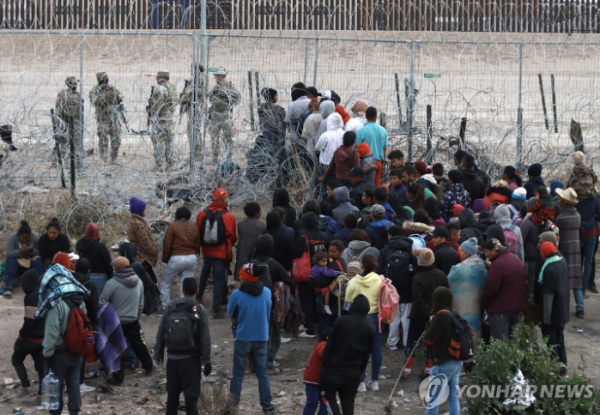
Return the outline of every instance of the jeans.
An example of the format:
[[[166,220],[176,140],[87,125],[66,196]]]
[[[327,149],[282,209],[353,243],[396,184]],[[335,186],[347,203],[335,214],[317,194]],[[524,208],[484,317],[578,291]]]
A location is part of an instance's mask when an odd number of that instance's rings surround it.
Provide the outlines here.
[[[361,375],[360,368],[340,368],[329,366],[321,371],[320,378],[320,382],[323,394],[333,415],[354,415],[354,402],[359,384]],[[339,395],[342,411],[340,409],[336,399],[336,394]]]
[[[235,340],[234,344],[233,365],[233,376],[230,383],[230,392],[233,396],[236,406],[239,402],[241,397],[242,383],[247,360],[250,356],[253,360],[258,382],[260,404],[264,412],[273,409],[271,389],[267,371],[268,349],[266,341],[254,341],[248,342]]]
[[[489,314],[488,321],[490,329],[490,334],[493,338],[504,341],[507,341],[512,338],[512,332],[513,330],[519,322],[520,316],[520,312],[514,312],[516,313]]]
[[[305,384],[306,397],[306,401],[302,415],[314,415],[318,407],[318,411],[317,415],[328,415],[327,407],[321,400],[321,390],[319,386],[311,384]]]
[[[584,311],[584,305],[583,290],[581,289],[573,289],[574,298],[576,303],[576,311]]]
[[[201,301],[206,288],[211,268],[213,271],[213,296],[212,309],[213,313],[218,313],[222,296],[225,293],[227,281],[226,272],[227,263],[225,259],[204,257],[203,262],[203,266],[201,271],[199,291],[196,298]]]
[[[594,260],[594,253],[596,242],[598,237],[595,236],[585,238],[585,243],[581,250],[583,257],[583,265],[582,286],[584,290],[587,289],[588,284],[590,280],[591,273]]]
[[[450,360],[440,365],[432,366],[430,377],[430,382],[433,382],[434,377],[443,375],[442,379],[447,382],[449,389],[448,401],[449,409],[449,415],[460,415],[460,406],[458,398],[459,375],[462,368],[463,362],[458,360]],[[425,415],[437,415],[439,408],[439,399],[444,387],[431,385],[428,390],[428,401]]]
[[[23,362],[29,354],[31,355],[34,361],[34,367],[38,375],[38,394],[41,395],[41,383],[44,373],[44,365],[43,348],[42,343],[35,343],[20,338],[16,340],[12,357],[12,364],[21,382],[22,387],[29,387],[31,386],[25,366]]]
[[[175,278],[179,275],[181,275],[180,280],[180,298],[183,297],[182,289],[183,285],[183,281],[187,278],[194,277],[194,275],[196,264],[197,256],[193,254],[189,255],[177,255],[170,258],[161,278],[160,287],[163,309],[166,309],[170,299],[171,286]]]
[[[64,347],[55,351],[53,358],[53,365],[52,369],[59,381],[60,391],[66,383],[68,398],[68,407],[70,414],[78,414],[81,408],[80,382],[79,381],[82,356],[74,354]],[[63,404],[63,394],[59,393],[59,408],[55,411],[50,411],[50,415],[58,415],[62,414]],[[49,372],[49,368],[46,368],[46,373]]]
[[[371,381],[378,381],[382,362],[381,345],[382,333],[379,329],[378,312],[373,314],[368,314],[367,319],[375,326],[376,332],[374,340],[373,347],[371,353],[371,367],[372,365]],[[363,372],[361,376],[361,382],[364,382],[366,378],[366,372]]]
[[[106,274],[102,273],[90,273],[89,276],[91,281],[96,285],[98,292],[98,296],[102,296],[101,295],[106,284],[108,279]]]
[[[18,262],[16,258],[7,258],[5,264],[5,290],[10,291],[18,277],[29,269],[19,266]],[[44,273],[43,264],[41,257],[37,257],[35,260],[31,261],[31,265],[30,269],[35,269],[38,273],[41,279]]]
[[[398,346],[398,343],[402,340],[401,344],[406,347],[410,322],[409,316],[412,308],[412,303],[400,303],[399,306],[397,315],[393,322],[389,324],[389,335],[387,341],[387,346],[393,347]],[[400,337],[400,325],[402,328],[402,339]]]
[[[272,316],[269,325],[268,356],[268,362],[272,363],[277,355],[281,345],[281,338],[280,327],[278,323],[274,322]]]
[[[137,363],[138,359],[136,355],[130,342],[126,340],[127,348],[127,352],[125,361],[124,366],[126,368],[131,368],[135,367],[136,363]]]

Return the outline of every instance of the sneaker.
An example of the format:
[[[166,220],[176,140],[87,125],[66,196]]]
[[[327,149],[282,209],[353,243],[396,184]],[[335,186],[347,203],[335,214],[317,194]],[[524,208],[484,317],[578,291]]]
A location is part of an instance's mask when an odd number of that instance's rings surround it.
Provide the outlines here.
[[[379,390],[379,386],[378,381],[368,381],[366,385],[367,387],[373,391],[377,391]]]
[[[315,336],[315,334],[309,334],[308,331],[304,331],[297,336],[300,338],[314,338]]]
[[[153,314],[157,316],[163,316],[164,314],[164,309],[160,309],[155,312]]]
[[[146,376],[150,376],[153,375],[156,369],[154,366],[150,369],[145,371],[144,375]]]
[[[393,351],[397,351],[398,349],[398,347],[396,346],[392,346],[386,343],[385,345],[389,350]]]
[[[291,342],[293,340],[290,338],[283,338],[283,336],[280,340],[281,344],[286,344]]]
[[[223,314],[222,314],[218,312],[211,311],[210,318],[211,319],[223,319]]]
[[[275,408],[272,409],[264,411],[264,414],[267,415],[274,415],[279,413],[279,410]]]
[[[12,294],[11,290],[5,290],[4,294],[4,298],[10,299],[12,298]]]
[[[31,388],[29,387],[22,387],[19,391],[15,396],[15,398],[18,398],[26,396],[30,394],[31,390]]]
[[[584,315],[584,311],[577,311],[575,316],[580,319],[584,319],[585,318]]]
[[[279,368],[280,366],[280,364],[278,362],[274,361],[270,363],[270,367],[271,366],[274,368]]]
[[[82,395],[88,392],[91,392],[96,390],[96,388],[94,387],[89,386],[84,383],[80,385],[80,394]]]
[[[588,285],[587,289],[591,292],[597,294],[599,294],[600,292],[596,286],[597,285]]]
[[[106,384],[113,386],[119,386],[123,385],[123,380],[119,380],[114,378],[111,378],[106,380]]]
[[[400,381],[405,382],[410,381],[409,375],[407,374],[402,374],[400,378]]]
[[[357,392],[361,392],[363,393],[367,391],[366,385],[365,382],[360,382],[359,386],[357,390]]]

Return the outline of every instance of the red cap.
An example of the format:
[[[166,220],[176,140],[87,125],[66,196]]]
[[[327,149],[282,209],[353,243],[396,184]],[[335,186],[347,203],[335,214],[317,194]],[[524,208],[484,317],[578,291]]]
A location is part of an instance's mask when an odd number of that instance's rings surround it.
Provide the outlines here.
[[[228,194],[226,190],[222,188],[220,188],[214,191],[212,196],[214,201],[218,201],[224,198]]]
[[[541,255],[547,258],[548,257],[556,253],[557,249],[556,245],[554,243],[550,242],[543,242],[540,247],[540,251]]]
[[[427,165],[422,161],[418,161],[414,163],[413,167],[422,175],[427,174]]]
[[[453,215],[454,217],[458,217],[460,213],[461,212],[465,209],[464,206],[463,206],[459,204],[454,204],[453,209]]]

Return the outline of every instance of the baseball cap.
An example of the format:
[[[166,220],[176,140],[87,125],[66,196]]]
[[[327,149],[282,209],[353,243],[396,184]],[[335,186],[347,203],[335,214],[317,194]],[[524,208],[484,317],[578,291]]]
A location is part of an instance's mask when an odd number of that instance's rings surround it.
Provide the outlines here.
[[[339,95],[336,94],[335,91],[331,90],[327,90],[325,91],[324,91],[322,96],[324,99],[333,100],[336,98],[339,98]]]
[[[376,204],[374,204],[371,208],[371,212],[373,215],[373,217],[380,219],[384,217],[385,215],[385,209],[382,205]]]
[[[157,73],[157,77],[161,77],[168,78],[170,77],[170,73],[167,71],[160,71]]]
[[[217,201],[222,199],[229,194],[227,192],[225,189],[221,188],[218,189],[214,191],[212,196],[214,201]]]
[[[433,232],[433,236],[436,237],[440,237],[448,239],[450,235],[448,229],[444,226],[437,226]]]
[[[356,176],[365,177],[365,172],[363,168],[361,167],[353,167],[350,171],[345,174],[347,176]]]

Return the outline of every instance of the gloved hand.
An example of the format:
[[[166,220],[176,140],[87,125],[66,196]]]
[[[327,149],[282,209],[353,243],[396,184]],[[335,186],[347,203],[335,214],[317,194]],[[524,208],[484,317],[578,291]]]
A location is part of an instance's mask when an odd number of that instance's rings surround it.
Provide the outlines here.
[[[54,364],[53,356],[51,357],[46,357],[44,358],[45,366],[46,366],[48,370],[50,370],[54,367],[53,362]]]
[[[204,365],[204,370],[203,372],[205,376],[209,376],[212,371],[212,367],[211,363],[209,363]]]

